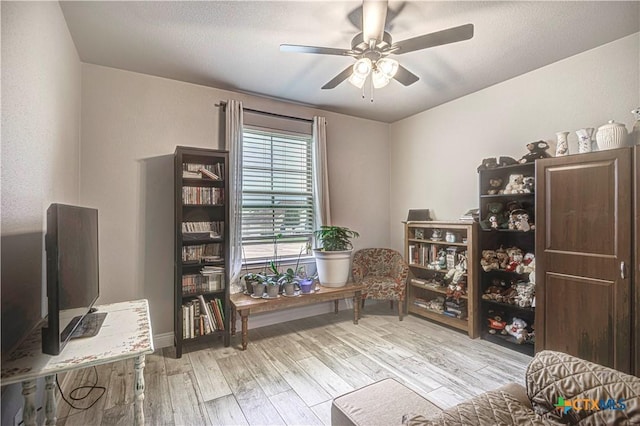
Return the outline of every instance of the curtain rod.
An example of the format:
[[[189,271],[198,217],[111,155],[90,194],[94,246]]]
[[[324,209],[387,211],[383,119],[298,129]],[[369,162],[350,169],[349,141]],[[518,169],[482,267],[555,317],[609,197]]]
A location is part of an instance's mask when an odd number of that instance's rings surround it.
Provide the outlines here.
[[[278,118],[288,119],[306,122],[313,123],[313,120],[304,118],[286,115],[275,113],[264,111],[248,108],[243,108],[243,111],[258,114],[270,116]],[[225,108],[227,104],[225,101],[220,101],[220,103],[214,105],[217,107],[221,107]]]

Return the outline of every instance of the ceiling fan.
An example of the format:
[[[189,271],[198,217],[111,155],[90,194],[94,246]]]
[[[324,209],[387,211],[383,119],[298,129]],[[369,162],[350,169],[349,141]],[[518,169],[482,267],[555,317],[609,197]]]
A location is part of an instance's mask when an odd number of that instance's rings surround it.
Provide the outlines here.
[[[283,52],[290,52],[350,56],[356,59],[355,63],[345,69],[322,87],[322,89],[332,89],[347,79],[358,88],[362,88],[367,78],[371,75],[371,81],[374,88],[380,88],[385,86],[394,78],[406,87],[419,80],[419,77],[401,65],[394,59],[387,57],[391,55],[399,55],[436,46],[472,39],[474,31],[473,24],[467,24],[435,32],[393,43],[391,35],[384,30],[388,11],[388,1],[368,0],[363,0],[362,13],[362,31],[354,36],[351,43],[351,49],[346,49],[287,44],[281,44],[279,49]]]

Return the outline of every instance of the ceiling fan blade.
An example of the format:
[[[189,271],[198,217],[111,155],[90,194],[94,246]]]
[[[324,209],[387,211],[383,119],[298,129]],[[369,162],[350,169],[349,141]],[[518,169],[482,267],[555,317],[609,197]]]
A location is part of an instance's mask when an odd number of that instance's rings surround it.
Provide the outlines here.
[[[414,74],[401,65],[400,64],[398,70],[394,77],[396,80],[405,86],[408,86],[418,81],[419,77]]]
[[[335,77],[323,86],[322,89],[332,89],[339,85],[342,82],[350,77],[353,72],[353,66],[351,65],[345,69]]]
[[[364,42],[368,44],[371,39],[380,41],[383,40],[388,4],[388,0],[363,0],[362,29]]]
[[[440,31],[424,35],[394,43],[391,47],[391,49],[396,49],[392,52],[397,55],[423,49],[452,43],[470,39],[473,37],[474,31],[473,24],[466,24],[461,26],[455,27]]]
[[[280,52],[306,53],[317,54],[336,55],[343,56],[352,56],[355,54],[350,50],[346,49],[342,49],[301,45],[281,44],[280,48]]]

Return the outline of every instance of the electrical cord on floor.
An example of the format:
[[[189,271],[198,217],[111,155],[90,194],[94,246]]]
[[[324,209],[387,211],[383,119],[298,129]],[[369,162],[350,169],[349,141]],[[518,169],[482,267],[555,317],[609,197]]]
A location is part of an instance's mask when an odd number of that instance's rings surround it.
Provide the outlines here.
[[[79,410],[87,410],[94,406],[106,392],[106,387],[101,386],[97,386],[98,380],[98,374],[96,366],[93,366],[94,371],[95,375],[95,383],[92,385],[87,385],[79,386],[69,392],[68,397],[73,401],[80,401],[84,400],[95,390],[101,391],[100,395],[87,407],[78,407],[72,404],[65,396],[59,384],[57,374],[56,375],[56,384],[62,398],[65,402],[73,408]],[[84,389],[88,389],[84,395],[79,397],[75,395],[80,391]]]

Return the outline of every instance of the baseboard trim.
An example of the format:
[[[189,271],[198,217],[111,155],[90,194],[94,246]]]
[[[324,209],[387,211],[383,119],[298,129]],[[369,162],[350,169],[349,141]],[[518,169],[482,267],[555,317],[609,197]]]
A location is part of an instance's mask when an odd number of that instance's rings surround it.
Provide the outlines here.
[[[167,347],[172,347],[174,344],[174,332],[167,332],[169,333],[164,333],[153,336],[154,346],[155,350]]]
[[[249,328],[253,329],[279,323],[327,313],[333,312],[335,304],[326,302],[312,305],[304,306],[252,316],[249,322]],[[158,334],[153,336],[154,345],[155,349],[159,349],[174,346],[174,334],[172,332]],[[353,309],[353,302],[351,298],[347,298],[339,300],[339,310]],[[236,329],[241,331],[241,321],[238,314]],[[367,300],[367,304],[371,301]]]

